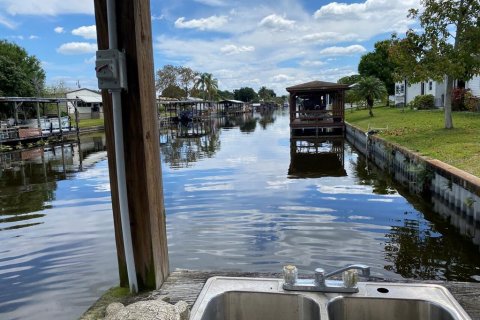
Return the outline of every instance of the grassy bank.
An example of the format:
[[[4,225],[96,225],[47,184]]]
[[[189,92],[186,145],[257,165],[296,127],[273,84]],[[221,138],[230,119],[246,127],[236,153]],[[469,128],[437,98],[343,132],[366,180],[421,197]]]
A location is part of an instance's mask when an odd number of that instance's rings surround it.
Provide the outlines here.
[[[435,158],[480,177],[480,114],[468,113],[453,113],[454,129],[448,130],[444,128],[444,117],[443,110],[427,111],[419,111],[407,109],[402,113],[402,109],[381,107],[374,109],[374,117],[369,117],[367,110],[346,111],[346,121],[365,130],[370,127],[389,129],[377,134],[389,141],[394,142],[428,157]]]
[[[81,128],[85,128],[99,126],[103,126],[104,124],[104,119],[83,119],[79,121],[79,127]]]

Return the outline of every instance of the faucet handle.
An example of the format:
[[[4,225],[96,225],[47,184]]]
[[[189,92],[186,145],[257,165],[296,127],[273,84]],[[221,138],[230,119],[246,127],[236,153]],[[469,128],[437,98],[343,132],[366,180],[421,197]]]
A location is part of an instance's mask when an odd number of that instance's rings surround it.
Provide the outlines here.
[[[285,265],[283,268],[284,281],[286,284],[293,285],[296,283],[298,275],[298,271],[295,265]]]
[[[315,271],[315,282],[317,286],[321,286],[325,285],[325,270],[322,268],[316,268]]]

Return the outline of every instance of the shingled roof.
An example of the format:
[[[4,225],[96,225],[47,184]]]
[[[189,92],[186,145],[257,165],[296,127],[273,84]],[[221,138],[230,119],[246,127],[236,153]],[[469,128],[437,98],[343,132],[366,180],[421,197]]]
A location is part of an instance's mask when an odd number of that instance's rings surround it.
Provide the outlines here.
[[[332,90],[347,90],[349,89],[349,85],[345,84],[341,84],[329,82],[319,81],[313,81],[289,87],[285,88],[289,92],[296,92],[300,91],[303,92],[307,91]]]

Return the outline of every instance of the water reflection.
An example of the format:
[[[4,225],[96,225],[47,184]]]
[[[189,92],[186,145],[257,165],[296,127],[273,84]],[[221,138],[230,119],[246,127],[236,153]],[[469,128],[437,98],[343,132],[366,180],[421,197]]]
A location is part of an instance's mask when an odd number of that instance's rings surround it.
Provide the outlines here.
[[[193,163],[205,158],[212,157],[220,148],[220,143],[218,127],[218,123],[213,119],[211,121],[199,122],[190,122],[187,126],[181,123],[177,124],[173,124],[166,127],[162,128],[160,135],[160,143],[161,153],[163,157],[163,161],[169,164],[171,168],[177,169],[190,167]]]
[[[258,120],[261,122],[265,115],[259,114],[254,115],[250,114],[243,114],[236,116],[212,118],[204,121],[192,122],[185,124],[181,123],[162,126],[160,132],[160,144],[163,161],[167,163],[171,168],[178,169],[191,167],[194,163],[203,159],[212,157],[221,149],[220,131],[239,128],[240,132],[247,134],[255,132]],[[270,120],[272,124],[275,120]]]
[[[399,193],[409,201],[416,210],[405,211],[402,218],[392,221],[391,229],[385,235],[385,242],[384,246],[386,263],[385,269],[401,275],[406,278],[460,281],[480,281],[480,259],[478,254],[471,254],[479,251],[470,238],[462,235],[452,228],[452,217],[461,217],[461,213],[456,215],[453,209],[446,210],[439,205],[438,199],[432,198],[431,203],[425,201],[417,195],[409,193],[407,189],[393,180],[391,176],[380,171],[369,163],[362,157],[356,163],[356,175],[360,183],[373,186],[374,193],[385,195]],[[475,228],[473,224],[463,224]],[[450,219],[441,219],[447,215]]]
[[[260,117],[259,122],[263,130],[267,129],[268,126],[273,124],[275,122],[276,118],[277,111],[270,109],[266,109],[264,110],[263,110],[259,113]]]
[[[67,179],[70,174],[81,171],[99,161],[106,158],[105,145],[105,139],[103,135],[82,137],[82,143],[71,142],[21,151],[0,154],[0,202],[0,230],[17,229],[43,223],[39,222],[29,223],[27,221],[43,217],[44,214],[27,215],[30,213],[43,210],[51,207],[51,201],[55,200],[55,191],[57,187],[57,181]],[[90,158],[89,154],[97,153]]]
[[[334,177],[340,177],[348,175],[344,168],[344,147],[345,141],[341,138],[331,138],[329,139],[307,139],[309,140],[293,139],[290,140],[290,166],[288,172],[289,178],[318,178],[327,176]]]
[[[108,176],[105,147],[105,138],[103,134],[81,136],[81,143],[68,143],[10,153],[0,154],[0,243],[0,314],[0,319],[69,319],[77,317],[106,289],[118,282],[109,188],[104,187],[108,182]]]

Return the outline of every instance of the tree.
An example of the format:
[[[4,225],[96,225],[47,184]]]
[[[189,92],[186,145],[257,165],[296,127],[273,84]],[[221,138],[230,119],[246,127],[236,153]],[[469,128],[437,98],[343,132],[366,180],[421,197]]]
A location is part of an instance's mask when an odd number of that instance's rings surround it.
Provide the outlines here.
[[[223,90],[218,90],[217,93],[220,98],[221,99],[230,100],[235,98],[234,95],[234,93],[227,90],[221,91]]]
[[[444,110],[445,114],[445,128],[449,129],[453,127],[451,108],[453,84],[455,79],[459,80],[468,81],[476,74],[480,73],[480,61],[479,57],[480,47],[480,2],[476,0],[420,0],[424,8],[421,12],[415,8],[410,10],[409,17],[419,19],[422,32],[417,32],[412,29],[408,30],[404,39],[400,39],[394,34],[393,39],[393,45],[391,51],[393,60],[398,64],[397,80],[406,78],[413,83],[431,79],[439,81],[446,79],[446,90]]]
[[[169,87],[175,86],[180,87],[183,91],[184,96],[183,97],[187,98],[191,93],[195,80],[198,74],[199,73],[187,67],[169,65],[165,65],[164,67],[156,72],[156,89],[163,94],[163,90]]]
[[[375,99],[381,99],[387,95],[387,91],[382,81],[377,78],[373,77],[363,77],[356,83],[353,90],[356,95],[366,100],[367,106],[369,110],[369,115],[373,118],[373,112],[372,110]]]
[[[186,67],[180,66],[182,67],[177,67],[177,72],[178,76],[177,79],[179,83],[179,86],[184,89],[185,95],[185,97],[188,97],[194,85],[196,77],[198,76],[198,72],[195,71],[188,67]]]
[[[340,84],[345,84],[352,85],[358,82],[361,78],[361,76],[357,74],[353,75],[347,76],[341,78],[336,82]]]
[[[203,93],[203,97],[205,101],[208,96],[208,100],[212,100],[212,97],[216,96],[218,88],[218,80],[214,78],[212,74],[210,73],[201,73],[197,78],[194,87],[197,91],[198,90]]]
[[[162,96],[165,97],[171,98],[180,99],[184,96],[184,90],[175,84],[171,84],[173,85],[168,85],[162,92]]]
[[[258,93],[258,97],[265,102],[271,100],[272,100],[272,98],[276,97],[274,90],[266,88],[267,87],[263,86],[259,89]]]
[[[359,97],[356,90],[347,90],[345,94],[345,103],[349,103],[350,105],[351,110],[353,111],[353,104],[358,102],[358,101],[362,99],[362,97]],[[336,83],[343,84],[353,85],[360,81],[362,77],[360,75],[356,74],[355,75],[347,76],[340,78]],[[357,107],[358,109],[358,104]]]
[[[68,88],[63,80],[60,80],[60,81],[45,88],[44,92],[44,96],[47,97],[65,97],[66,93],[72,90],[71,88]]]
[[[392,40],[385,40],[374,43],[375,50],[362,56],[358,68],[358,70],[361,76],[372,76],[381,80],[384,84],[389,95],[395,95],[395,85],[394,74],[396,66],[389,53],[392,44]],[[387,99],[387,106],[389,103],[389,99]]]
[[[177,85],[177,71],[175,66],[171,65],[166,65],[161,69],[157,70],[156,75],[156,80],[155,82],[156,90],[163,94],[163,89],[164,91],[167,87]]]
[[[45,81],[45,73],[39,60],[34,55],[28,55],[27,51],[14,43],[11,43],[5,40],[0,40],[0,92],[6,96],[40,96],[43,90]]]
[[[237,90],[234,90],[234,97],[237,101],[238,100],[245,102],[250,102],[256,99],[258,99],[258,96],[256,92],[252,88],[248,87],[243,87]]]

